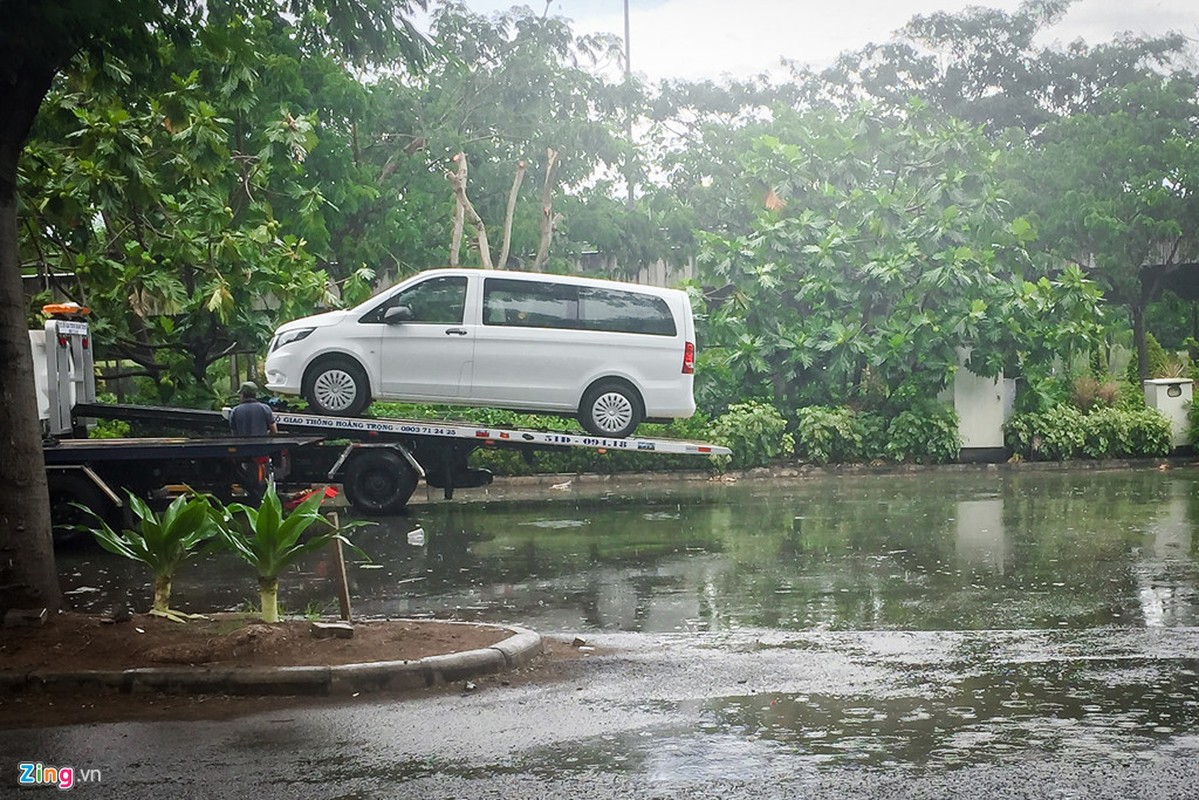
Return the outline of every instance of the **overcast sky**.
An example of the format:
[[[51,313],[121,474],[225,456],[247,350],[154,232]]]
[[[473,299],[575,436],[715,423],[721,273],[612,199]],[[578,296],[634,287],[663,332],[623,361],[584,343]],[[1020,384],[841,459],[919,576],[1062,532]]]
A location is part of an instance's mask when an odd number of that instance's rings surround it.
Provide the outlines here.
[[[777,69],[782,57],[815,67],[826,66],[837,54],[869,43],[884,41],[916,13],[960,10],[972,4],[1016,10],[1020,0],[994,0],[970,3],[957,0],[630,0],[632,69],[652,82],[665,78],[697,79],[746,76]],[[1199,0],[1077,0],[1065,18],[1050,34],[1050,39],[1065,43],[1081,37],[1090,43],[1109,40],[1119,31],[1153,35],[1176,30],[1199,42]],[[550,12],[573,20],[576,33],[607,32],[623,36],[623,0],[551,0]],[[541,14],[546,0],[518,3],[494,0],[465,0],[469,8],[485,15],[523,3]]]

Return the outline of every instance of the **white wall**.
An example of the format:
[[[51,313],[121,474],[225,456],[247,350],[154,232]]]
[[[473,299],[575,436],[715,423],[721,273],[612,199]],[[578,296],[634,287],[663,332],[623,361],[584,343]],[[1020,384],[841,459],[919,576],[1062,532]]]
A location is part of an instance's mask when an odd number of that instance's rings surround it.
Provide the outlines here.
[[[986,378],[973,373],[961,365],[955,373],[952,390],[954,407],[959,417],[959,430],[962,448],[1000,448],[1004,447],[1003,426],[1005,419],[1005,383],[1002,375],[996,378]]]
[[[1172,433],[1171,440],[1172,447],[1180,447],[1188,444],[1188,410],[1193,398],[1193,387],[1191,379],[1169,378],[1167,379],[1152,379],[1144,381],[1143,390],[1147,406],[1158,410],[1170,420]],[[1172,391],[1176,391],[1175,396],[1171,396]]]

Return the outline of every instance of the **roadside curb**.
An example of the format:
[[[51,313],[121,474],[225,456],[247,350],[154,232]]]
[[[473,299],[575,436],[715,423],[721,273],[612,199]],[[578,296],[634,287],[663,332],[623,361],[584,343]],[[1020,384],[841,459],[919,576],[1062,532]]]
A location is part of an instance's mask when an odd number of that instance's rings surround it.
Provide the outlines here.
[[[147,667],[118,670],[0,672],[0,693],[96,690],[135,693],[145,692],[250,695],[334,695],[376,691],[420,689],[523,667],[543,651],[541,634],[518,626],[463,623],[509,631],[513,635],[489,647],[404,661],[369,662],[326,666],[250,667]]]

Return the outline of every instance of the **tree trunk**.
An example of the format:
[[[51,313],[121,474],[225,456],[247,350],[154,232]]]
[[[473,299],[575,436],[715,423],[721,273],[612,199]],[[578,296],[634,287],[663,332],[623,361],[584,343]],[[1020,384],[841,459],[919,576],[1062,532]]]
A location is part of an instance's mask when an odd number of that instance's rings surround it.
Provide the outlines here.
[[[451,184],[457,200],[455,215],[455,232],[459,241],[461,237],[458,226],[458,214],[464,214],[471,221],[476,230],[480,258],[483,268],[489,269],[493,268],[486,229],[482,219],[468,199],[466,192],[467,174],[467,164],[465,154],[460,152],[453,158],[458,164],[458,169],[456,173],[447,173],[447,178]]]
[[[550,147],[547,151],[547,159],[544,183],[541,198],[541,233],[538,251],[532,268],[534,272],[540,272],[544,266],[552,240],[552,236],[555,225],[561,220],[560,216],[554,215],[552,210],[553,188],[553,175],[557,164],[558,152]]]
[[[510,249],[511,233],[519,189],[523,181],[528,166],[523,159],[518,162],[517,169],[509,195],[504,223],[501,253],[497,263],[499,268],[503,269],[507,267],[507,261]]]
[[[278,585],[278,578],[259,577],[259,584],[260,602],[263,621],[267,623],[279,623],[279,616],[277,599]]]
[[[6,455],[0,462],[0,609],[43,606],[56,611],[62,604],[53,553],[48,495],[40,433],[31,350],[27,331],[26,306],[19,262],[17,204],[17,163],[28,131],[53,78],[53,68],[34,75],[21,71],[11,82],[0,75],[0,146],[0,368],[5,372],[0,384],[0,444]]]
[[[465,214],[465,207],[459,194],[455,191],[455,203],[449,260],[449,266],[455,267],[460,265],[460,252],[463,233]],[[456,175],[447,172],[447,177],[453,186],[456,180],[465,186],[466,177],[466,163],[465,158],[457,158],[458,164]]]
[[[1138,374],[1140,381],[1144,381],[1150,377],[1150,367],[1144,316],[1145,308],[1143,304],[1137,302],[1131,309],[1133,328],[1134,343],[1136,351],[1138,364]]]

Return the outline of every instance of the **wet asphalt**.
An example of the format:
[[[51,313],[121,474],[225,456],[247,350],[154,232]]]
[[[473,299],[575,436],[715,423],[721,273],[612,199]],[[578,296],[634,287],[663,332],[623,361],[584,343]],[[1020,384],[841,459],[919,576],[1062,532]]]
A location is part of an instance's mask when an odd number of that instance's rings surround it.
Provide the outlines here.
[[[75,786],[89,796],[121,798],[734,798],[1192,798],[1199,794],[1199,629],[1158,630],[785,633],[769,630],[714,634],[598,634],[557,679],[545,682],[481,683],[479,689],[412,698],[359,698],[313,708],[289,708],[228,721],[125,723],[0,732],[5,777],[0,796],[33,796],[14,789],[13,764],[25,759],[100,771],[100,782]]]
[[[250,714],[233,720],[79,725],[0,732],[0,798],[40,796],[15,787],[20,760],[94,771],[73,790],[103,798],[670,798],[914,798],[1199,799],[1199,468],[1171,470],[953,475],[927,480],[887,476],[674,489],[656,484],[601,496],[425,506],[357,537],[374,562],[354,565],[355,608],[366,616],[442,616],[526,625],[546,635],[584,636],[587,648],[528,679],[479,680],[477,687],[404,697],[369,696]],[[91,611],[125,592],[145,603],[144,577],[117,561],[85,553],[59,559],[69,599]],[[240,564],[201,563],[178,581],[177,594],[197,610],[235,606],[248,586]],[[287,602],[301,610],[329,595],[319,562],[287,575]]]

